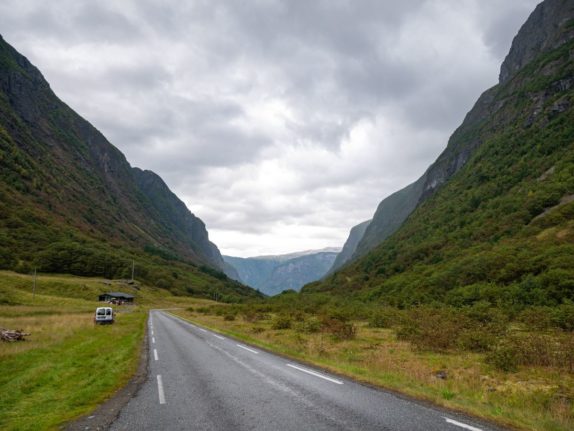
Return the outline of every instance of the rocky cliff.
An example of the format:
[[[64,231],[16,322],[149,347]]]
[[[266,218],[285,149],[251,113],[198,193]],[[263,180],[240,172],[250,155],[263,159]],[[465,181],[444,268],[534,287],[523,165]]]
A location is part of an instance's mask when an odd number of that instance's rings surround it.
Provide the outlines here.
[[[327,273],[327,275],[332,273],[341,267],[350,260],[355,252],[358,245],[371,221],[372,220],[368,220],[361,223],[357,225],[352,228],[346,241],[342,249],[337,256],[332,266]]]

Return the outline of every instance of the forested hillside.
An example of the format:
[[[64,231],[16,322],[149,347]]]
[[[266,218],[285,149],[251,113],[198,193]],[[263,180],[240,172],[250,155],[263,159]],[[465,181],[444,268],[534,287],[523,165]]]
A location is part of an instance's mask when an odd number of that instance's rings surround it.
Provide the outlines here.
[[[33,268],[43,271],[114,278],[131,276],[132,260],[136,260],[136,277],[183,294],[220,295],[231,297],[257,295],[254,291],[228,279],[222,272],[224,265],[218,248],[209,241],[205,225],[186,208],[156,174],[131,167],[122,153],[89,123],[78,115],[57,97],[39,71],[0,37],[0,268],[28,272]]]

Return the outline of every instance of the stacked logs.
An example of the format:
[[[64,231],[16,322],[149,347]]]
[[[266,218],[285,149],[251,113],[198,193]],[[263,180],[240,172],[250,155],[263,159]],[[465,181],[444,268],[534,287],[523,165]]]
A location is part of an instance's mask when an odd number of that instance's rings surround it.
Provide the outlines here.
[[[12,330],[8,329],[0,328],[0,339],[3,341],[11,342],[16,341],[23,341],[26,339],[23,337],[31,335],[30,333],[26,333],[21,330]]]

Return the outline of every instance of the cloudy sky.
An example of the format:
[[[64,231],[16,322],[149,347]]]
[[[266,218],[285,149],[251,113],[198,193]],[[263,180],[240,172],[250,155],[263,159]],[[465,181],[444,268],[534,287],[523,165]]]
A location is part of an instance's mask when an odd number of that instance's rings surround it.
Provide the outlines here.
[[[342,245],[351,226],[371,217],[381,199],[418,178],[445,147],[448,138],[482,91],[497,83],[499,67],[515,34],[538,0],[244,0],[128,0],[90,1],[1,0],[0,5],[0,34],[39,67],[59,97],[93,124],[137,166],[157,172],[192,211],[206,222],[211,238],[225,254],[244,256],[280,253]]]

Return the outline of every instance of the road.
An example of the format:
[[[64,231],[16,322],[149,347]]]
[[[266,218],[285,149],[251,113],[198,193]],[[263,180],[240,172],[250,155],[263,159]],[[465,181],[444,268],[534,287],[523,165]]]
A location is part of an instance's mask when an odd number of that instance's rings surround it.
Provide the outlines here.
[[[162,311],[151,311],[149,321],[149,375],[147,381],[122,410],[118,418],[111,426],[112,430],[349,430],[437,431],[490,430],[496,429],[471,419],[399,397],[391,393],[375,389],[269,353],[189,323]]]

